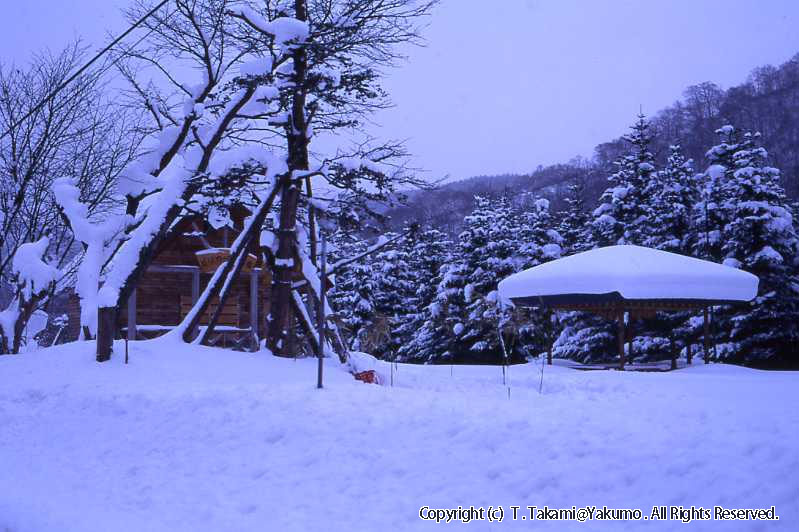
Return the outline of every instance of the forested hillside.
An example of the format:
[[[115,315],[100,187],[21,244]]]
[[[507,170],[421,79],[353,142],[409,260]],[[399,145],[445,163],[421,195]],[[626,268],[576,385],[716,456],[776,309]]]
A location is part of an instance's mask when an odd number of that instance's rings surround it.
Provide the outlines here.
[[[779,67],[769,65],[755,69],[744,83],[726,90],[711,82],[690,86],[673,105],[656,113],[650,120],[653,133],[652,152],[656,161],[663,164],[668,157],[670,144],[679,144],[687,158],[692,159],[697,170],[704,170],[709,163],[704,152],[716,142],[715,130],[728,123],[742,129],[761,132],[763,144],[769,147],[769,163],[782,170],[781,182],[790,198],[799,198],[799,53]],[[567,182],[577,177],[586,176],[589,207],[595,205],[607,184],[607,177],[614,172],[613,161],[625,151],[624,140],[620,137],[597,146],[591,160],[579,157],[561,164],[538,168],[526,175],[479,176],[443,185],[434,191],[411,192],[406,205],[389,211],[394,228],[409,220],[421,221],[454,235],[459,231],[464,217],[472,208],[474,195],[497,196],[508,190],[515,194],[538,191],[551,199],[557,208],[561,205]]]

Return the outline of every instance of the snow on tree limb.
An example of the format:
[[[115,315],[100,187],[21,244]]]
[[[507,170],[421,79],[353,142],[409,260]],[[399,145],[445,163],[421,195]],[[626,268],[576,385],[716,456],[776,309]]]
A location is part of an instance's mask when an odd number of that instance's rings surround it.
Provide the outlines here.
[[[12,270],[15,276],[18,288],[16,295],[7,308],[0,313],[0,338],[2,345],[0,353],[17,352],[20,344],[19,333],[41,298],[52,288],[59,278],[60,273],[58,269],[44,261],[44,257],[50,244],[49,238],[43,237],[39,241],[22,244],[15,253],[12,264]]]
[[[113,248],[119,238],[133,220],[130,216],[112,215],[101,224],[89,219],[87,206],[80,201],[80,191],[71,180],[63,177],[54,181],[53,190],[57,203],[68,221],[76,239],[84,244],[84,255],[78,268],[75,288],[81,302],[81,326],[87,328],[91,335],[96,334],[99,284],[103,265],[108,257],[109,248]]]
[[[24,285],[23,292],[23,298],[30,299],[34,294],[44,292],[57,280],[60,273],[58,269],[45,262],[44,256],[50,243],[46,236],[37,241],[24,244],[17,249],[13,261],[13,269],[18,278],[18,282]]]

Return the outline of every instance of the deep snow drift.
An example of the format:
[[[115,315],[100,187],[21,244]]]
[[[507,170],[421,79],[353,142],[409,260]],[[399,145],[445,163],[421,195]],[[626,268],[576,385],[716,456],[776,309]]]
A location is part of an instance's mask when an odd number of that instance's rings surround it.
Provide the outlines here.
[[[539,394],[540,365],[510,367],[510,400],[498,367],[397,366],[394,387],[361,384],[330,361],[326,368],[326,390],[315,390],[315,360],[292,360],[153,341],[131,343],[131,364],[124,366],[120,354],[103,366],[92,361],[92,344],[74,344],[0,359],[0,531],[53,531],[436,530],[447,525],[419,520],[420,507],[538,505],[559,508],[586,505],[641,509],[648,516],[653,505],[776,507],[779,522],[539,522],[469,523],[469,531],[544,528],[555,530],[797,530],[799,416],[799,373],[764,372],[722,365],[700,366],[662,374],[544,368],[543,394]],[[389,366],[379,362],[378,369],[388,377]]]

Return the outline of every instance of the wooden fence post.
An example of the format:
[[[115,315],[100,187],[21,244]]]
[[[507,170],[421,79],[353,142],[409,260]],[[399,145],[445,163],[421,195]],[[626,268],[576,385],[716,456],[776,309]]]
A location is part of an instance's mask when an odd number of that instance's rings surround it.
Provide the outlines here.
[[[250,274],[250,323],[251,331],[254,341],[253,351],[258,350],[259,340],[260,340],[258,326],[259,322],[258,309],[258,290],[259,286],[258,273],[254,267]]]
[[[135,287],[129,295],[127,305],[127,333],[126,338],[129,340],[137,340],[137,329],[136,331],[137,324],[136,320],[137,296],[137,291]]]

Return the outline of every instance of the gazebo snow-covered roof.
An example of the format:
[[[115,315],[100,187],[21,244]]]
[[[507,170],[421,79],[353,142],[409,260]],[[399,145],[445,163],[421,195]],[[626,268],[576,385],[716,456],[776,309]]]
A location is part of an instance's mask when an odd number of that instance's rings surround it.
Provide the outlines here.
[[[708,306],[750,301],[756,296],[759,281],[756,276],[732,267],[668,252],[632,245],[620,245],[594,249],[549,262],[512,275],[499,283],[499,296],[519,306],[595,312],[619,319],[620,367],[624,367],[624,314],[628,312],[630,321],[634,316],[650,315],[662,310],[704,309],[706,325]]]
[[[547,306],[574,303],[613,303],[627,301],[647,301],[687,303],[699,306],[752,300],[757,293],[758,278],[752,274],[724,265],[668,252],[632,245],[620,245],[594,249],[542,264],[510,276],[499,283],[499,292],[502,297],[525,306],[537,306],[543,302]]]

